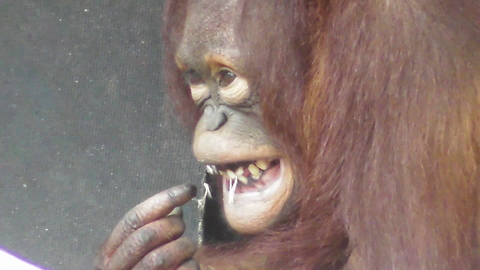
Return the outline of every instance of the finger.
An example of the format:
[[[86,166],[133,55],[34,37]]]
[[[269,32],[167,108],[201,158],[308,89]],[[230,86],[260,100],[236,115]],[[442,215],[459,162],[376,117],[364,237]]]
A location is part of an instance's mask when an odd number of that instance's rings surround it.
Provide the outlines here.
[[[177,216],[170,216],[150,223],[139,229],[130,235],[118,248],[110,259],[106,268],[107,269],[117,270],[130,269],[141,260],[144,256],[157,247],[165,244],[180,237],[183,233],[185,229],[185,225],[182,219]]]
[[[191,239],[187,238],[181,238],[176,240],[154,250],[144,257],[132,270],[154,270],[175,269],[179,266],[184,262],[188,260],[192,257],[194,253],[196,248],[195,243]],[[194,268],[184,268],[187,269],[196,269]]]
[[[110,257],[125,239],[135,230],[153,221],[164,217],[174,209],[175,207],[180,206],[192,199],[196,194],[196,187],[192,185],[181,185],[163,191],[151,197],[138,205],[128,212],[117,225],[110,236],[106,243],[103,253],[106,258]]]

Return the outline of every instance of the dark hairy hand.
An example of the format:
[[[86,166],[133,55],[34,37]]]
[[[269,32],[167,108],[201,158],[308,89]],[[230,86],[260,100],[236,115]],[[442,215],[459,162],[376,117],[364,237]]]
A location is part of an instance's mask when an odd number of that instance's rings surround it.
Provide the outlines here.
[[[107,241],[103,245],[96,259],[95,269],[102,270],[179,269],[199,269],[199,265],[191,258],[196,250],[196,245],[191,239],[181,236],[185,229],[181,211],[178,207],[192,199],[196,194],[196,188],[191,185],[182,185],[165,190],[151,197],[130,210],[118,223]]]

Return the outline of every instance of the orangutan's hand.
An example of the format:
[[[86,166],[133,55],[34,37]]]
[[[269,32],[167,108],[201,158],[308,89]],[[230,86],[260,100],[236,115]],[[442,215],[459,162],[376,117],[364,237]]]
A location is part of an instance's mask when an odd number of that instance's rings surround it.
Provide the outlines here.
[[[192,199],[196,193],[196,187],[189,185],[185,186],[177,186],[161,192],[148,199],[129,211],[117,225],[97,256],[96,263],[96,269],[101,270],[178,269],[199,269],[198,263],[191,259],[196,249],[195,243],[191,239],[183,237],[179,238],[185,230],[185,225],[181,216],[181,210],[170,214],[175,208],[180,206]]]

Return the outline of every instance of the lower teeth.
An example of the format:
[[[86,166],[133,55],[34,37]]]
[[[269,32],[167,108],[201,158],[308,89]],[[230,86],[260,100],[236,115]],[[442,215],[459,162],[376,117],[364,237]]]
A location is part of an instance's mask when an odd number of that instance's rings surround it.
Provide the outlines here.
[[[242,184],[247,185],[249,180],[248,179],[247,177],[243,176],[239,176],[238,179]]]

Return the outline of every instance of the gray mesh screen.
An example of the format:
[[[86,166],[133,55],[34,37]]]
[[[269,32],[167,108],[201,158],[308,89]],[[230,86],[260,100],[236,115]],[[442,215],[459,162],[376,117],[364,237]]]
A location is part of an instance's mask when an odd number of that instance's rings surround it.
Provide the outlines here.
[[[196,162],[191,153],[191,139],[179,124],[164,100],[164,84],[162,80],[160,27],[163,1],[155,0],[134,1],[128,0],[0,0],[0,246],[41,266],[52,269],[92,269],[93,254],[115,224],[127,210],[148,197],[168,187],[183,183],[200,183],[203,168]],[[185,210],[185,217],[191,235],[196,235],[195,203],[190,203]]]

